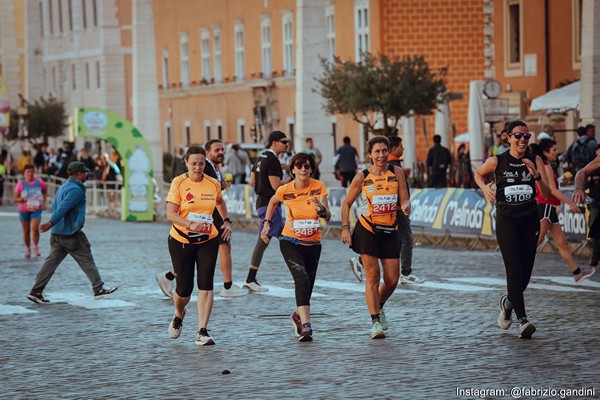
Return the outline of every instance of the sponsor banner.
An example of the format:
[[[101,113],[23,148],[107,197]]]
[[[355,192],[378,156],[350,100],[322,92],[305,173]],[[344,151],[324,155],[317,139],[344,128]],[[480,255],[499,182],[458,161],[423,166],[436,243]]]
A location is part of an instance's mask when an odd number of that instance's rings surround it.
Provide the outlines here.
[[[235,219],[247,219],[247,212],[245,191],[245,185],[239,184],[232,184],[227,190],[223,191],[222,195],[226,205],[230,218]]]
[[[8,135],[10,123],[10,105],[7,88],[4,80],[0,74],[0,134]]]
[[[450,195],[443,209],[441,224],[441,229],[464,234],[470,234],[477,235],[482,232],[487,203],[480,192],[470,189],[449,189]]]
[[[561,203],[561,207],[558,211],[559,222],[568,239],[571,241],[581,241],[586,239],[588,230],[587,222],[588,220],[588,214],[587,210],[580,214],[571,213],[567,204]],[[564,189],[560,190],[570,199],[574,191],[574,188]]]
[[[441,235],[447,231],[473,237],[482,236],[495,237],[496,219],[496,208],[485,199],[481,191],[473,189],[448,188],[446,189],[411,189],[411,211],[410,218],[412,227],[422,227],[432,230],[439,230]],[[257,219],[256,206],[256,195],[252,186],[248,185],[233,185],[223,193],[230,215],[236,218]],[[575,214],[569,211],[567,206],[563,205],[558,210],[559,222],[569,240],[575,242],[585,240],[587,233],[587,214]],[[346,189],[341,187],[328,188],[328,199],[332,216],[327,225],[334,227],[341,227],[341,206],[346,194]],[[361,212],[361,207],[364,197],[362,192],[350,209],[350,221],[351,227],[355,224]],[[573,194],[573,189],[563,189],[563,193],[569,197]]]

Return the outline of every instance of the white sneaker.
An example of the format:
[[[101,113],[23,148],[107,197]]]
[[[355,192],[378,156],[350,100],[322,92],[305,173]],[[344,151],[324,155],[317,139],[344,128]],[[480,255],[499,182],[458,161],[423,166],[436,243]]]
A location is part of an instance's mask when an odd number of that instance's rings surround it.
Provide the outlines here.
[[[171,339],[177,339],[180,335],[182,330],[183,320],[185,316],[186,312],[185,308],[183,314],[181,318],[176,316],[174,316],[170,323],[168,329],[168,333]]]
[[[206,328],[201,328],[198,332],[195,339],[195,344],[198,345],[213,345],[215,344],[214,340],[210,337]]]
[[[385,338],[385,335],[382,327],[380,322],[374,322],[372,326],[371,335],[371,339],[376,339]]]
[[[238,285],[233,284],[229,289],[222,288],[220,294],[221,297],[228,298],[239,297],[248,294],[248,290],[240,288]]]
[[[248,282],[244,283],[243,288],[245,288],[250,292],[268,292],[269,288],[264,288],[258,281],[254,281],[252,282]]]
[[[400,281],[401,284],[421,284],[425,282],[425,280],[420,278],[415,275],[411,273],[410,275],[406,276],[401,274]]]
[[[383,307],[380,311],[379,315],[380,317],[380,323],[383,330],[388,330],[389,326]]]
[[[165,275],[166,274],[162,273],[156,276],[156,280],[160,288],[164,295],[171,299],[173,299],[173,285],[174,287],[173,281],[168,280]]]
[[[350,266],[352,271],[359,282],[363,282],[363,276],[362,272],[363,268],[360,262],[360,258],[358,257],[354,257],[350,258]]]

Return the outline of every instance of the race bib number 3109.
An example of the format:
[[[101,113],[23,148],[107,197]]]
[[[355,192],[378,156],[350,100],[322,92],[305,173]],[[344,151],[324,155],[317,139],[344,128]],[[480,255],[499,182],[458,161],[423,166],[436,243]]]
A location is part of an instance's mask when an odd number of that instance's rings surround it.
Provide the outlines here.
[[[516,204],[526,202],[532,199],[533,195],[533,188],[529,185],[513,185],[505,187],[504,192],[507,203]]]

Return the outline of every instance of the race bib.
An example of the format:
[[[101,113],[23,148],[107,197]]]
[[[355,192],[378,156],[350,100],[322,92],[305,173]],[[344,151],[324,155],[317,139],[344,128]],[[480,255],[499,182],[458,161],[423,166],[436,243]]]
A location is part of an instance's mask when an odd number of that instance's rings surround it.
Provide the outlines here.
[[[26,206],[29,211],[36,211],[41,208],[41,202],[39,199],[31,198],[32,199],[28,199],[26,203]]]
[[[293,227],[295,237],[301,239],[305,239],[310,237],[314,235],[318,232],[320,228],[320,224],[318,220],[307,219],[305,220],[294,220]]]
[[[392,195],[374,195],[372,199],[372,206],[373,210],[372,213],[373,216],[380,216],[392,214],[396,212],[397,206],[397,194]]]
[[[210,234],[212,225],[212,216],[207,214],[202,214],[190,212],[187,219],[193,222],[200,223],[200,227],[199,231],[193,231],[202,234]]]
[[[528,201],[533,198],[533,188],[529,185],[512,185],[504,188],[504,192],[505,198],[507,203],[516,204],[520,204]]]

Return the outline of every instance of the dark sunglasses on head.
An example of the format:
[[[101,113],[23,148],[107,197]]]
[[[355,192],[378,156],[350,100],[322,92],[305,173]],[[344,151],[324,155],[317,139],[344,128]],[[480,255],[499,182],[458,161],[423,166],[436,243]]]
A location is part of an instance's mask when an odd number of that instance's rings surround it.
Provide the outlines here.
[[[297,163],[293,165],[298,169],[304,169],[308,170],[312,168],[311,167],[310,163]]]
[[[283,144],[287,145],[289,142],[289,141],[285,139],[283,140],[278,141]]]
[[[529,133],[517,132],[513,132],[512,135],[517,139],[525,138],[523,139],[528,140],[531,138],[531,134]]]

